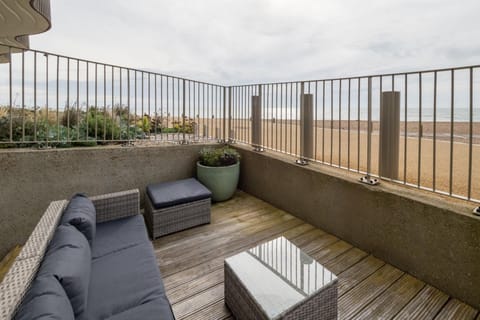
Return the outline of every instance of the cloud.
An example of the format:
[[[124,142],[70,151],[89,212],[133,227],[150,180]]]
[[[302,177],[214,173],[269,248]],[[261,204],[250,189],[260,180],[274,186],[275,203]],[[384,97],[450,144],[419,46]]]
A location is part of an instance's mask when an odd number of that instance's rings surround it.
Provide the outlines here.
[[[189,1],[185,0],[102,1],[86,0],[81,2],[52,1],[52,30],[30,38],[33,48],[129,67],[144,69],[222,84],[231,84],[323,78],[463,65],[479,63],[480,49],[475,44],[480,22],[476,15],[480,10],[480,1],[466,0],[460,4],[445,0],[401,1],[324,1],[248,0],[244,1],[218,0]]]

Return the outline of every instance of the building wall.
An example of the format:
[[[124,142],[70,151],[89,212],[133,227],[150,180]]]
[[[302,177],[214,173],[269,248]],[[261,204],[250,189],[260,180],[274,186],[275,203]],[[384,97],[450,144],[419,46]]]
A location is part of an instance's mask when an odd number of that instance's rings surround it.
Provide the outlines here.
[[[15,245],[24,243],[50,202],[54,200],[67,199],[77,192],[84,192],[90,195],[94,195],[136,188],[140,188],[142,205],[147,184],[195,176],[195,165],[201,145],[190,145],[186,146],[170,145],[155,147],[107,147],[37,150],[0,150],[1,177],[0,200],[0,259]]]
[[[299,166],[293,163],[293,158],[274,156],[267,152],[261,153],[252,152],[251,148],[237,147],[242,155],[240,187],[245,191],[274,205],[350,243],[448,293],[480,309],[479,285],[480,281],[480,219],[472,214],[473,206],[429,193],[384,182],[377,186],[369,186],[358,182],[358,176],[340,172],[319,165]]]

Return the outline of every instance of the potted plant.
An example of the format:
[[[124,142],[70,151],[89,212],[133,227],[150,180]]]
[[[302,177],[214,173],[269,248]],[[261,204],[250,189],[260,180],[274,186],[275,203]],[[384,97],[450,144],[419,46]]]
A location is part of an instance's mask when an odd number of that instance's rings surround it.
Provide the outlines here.
[[[204,148],[200,151],[199,161],[197,163],[197,178],[202,183],[212,192],[212,200],[217,202],[227,200],[232,197],[236,190],[239,178],[240,166],[240,155],[236,150],[227,146],[219,148],[214,148],[210,147]]]

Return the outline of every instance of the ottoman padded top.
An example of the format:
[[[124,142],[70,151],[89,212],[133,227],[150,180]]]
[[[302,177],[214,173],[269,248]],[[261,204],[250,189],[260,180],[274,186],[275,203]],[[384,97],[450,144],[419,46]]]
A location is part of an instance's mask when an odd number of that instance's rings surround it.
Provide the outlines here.
[[[189,179],[153,184],[147,186],[147,195],[150,199],[155,209],[161,209],[176,205],[183,204],[195,201],[206,199],[211,197],[211,192],[203,185],[194,178],[189,178]]]

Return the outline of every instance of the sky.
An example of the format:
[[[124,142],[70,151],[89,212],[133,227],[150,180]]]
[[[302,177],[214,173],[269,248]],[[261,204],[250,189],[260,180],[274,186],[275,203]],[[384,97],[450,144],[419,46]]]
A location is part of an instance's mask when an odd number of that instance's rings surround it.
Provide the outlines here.
[[[48,32],[30,37],[31,48],[86,59],[226,85],[279,81],[318,79],[480,64],[480,44],[478,33],[480,29],[480,0],[372,0],[368,1],[348,0],[331,1],[319,0],[299,0],[295,1],[277,0],[136,0],[99,1],[95,0],[69,1],[51,0],[52,27]]]

